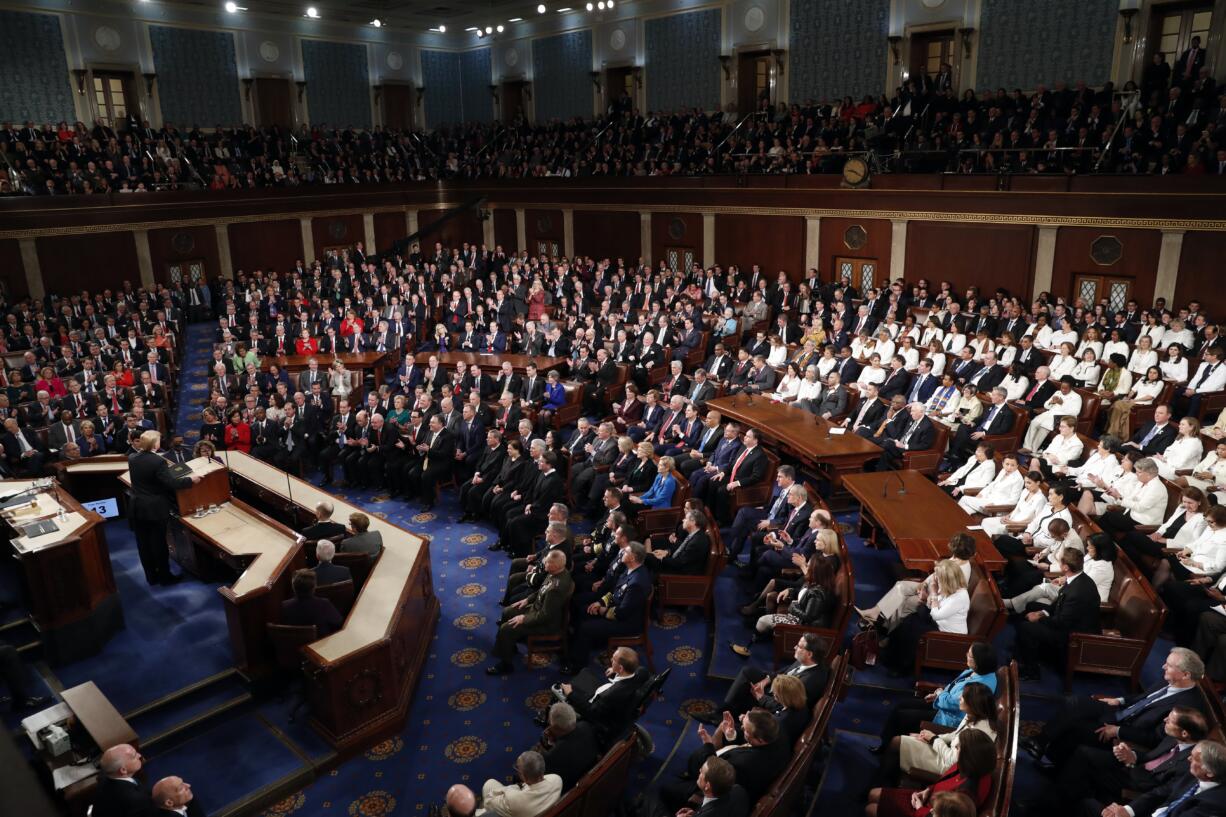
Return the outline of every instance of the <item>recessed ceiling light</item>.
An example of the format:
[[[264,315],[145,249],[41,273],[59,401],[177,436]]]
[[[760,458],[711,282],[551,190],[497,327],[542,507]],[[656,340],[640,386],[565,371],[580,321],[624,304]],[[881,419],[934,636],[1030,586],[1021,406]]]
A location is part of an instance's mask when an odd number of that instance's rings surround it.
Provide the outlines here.
[[[485,30],[485,34],[492,34],[494,29],[490,26],[486,26],[484,32]]]
[[[438,28],[439,33],[445,33],[446,31],[446,27],[444,24],[440,24],[437,28]]]
[[[586,10],[590,12],[591,11],[593,10],[594,6],[593,2],[588,2],[586,5]]]
[[[523,18],[517,17],[513,18],[509,18],[508,22],[513,23],[515,23],[523,21]]]
[[[496,32],[500,33],[504,32],[504,26],[500,24],[496,27]]]
[[[236,3],[232,1],[224,3],[224,8],[227,13],[237,13],[238,7]]]
[[[546,13],[547,9],[546,4],[539,4],[537,7],[537,11],[540,15]]]
[[[614,7],[614,0],[606,0],[606,8],[611,9]]]
[[[381,20],[375,17],[370,23],[373,27],[377,28],[381,28],[383,24]]]
[[[308,18],[315,19],[319,18],[319,11],[314,7],[308,7],[305,13]]]
[[[473,27],[471,26],[464,29],[467,32],[478,32],[481,30],[477,27]]]

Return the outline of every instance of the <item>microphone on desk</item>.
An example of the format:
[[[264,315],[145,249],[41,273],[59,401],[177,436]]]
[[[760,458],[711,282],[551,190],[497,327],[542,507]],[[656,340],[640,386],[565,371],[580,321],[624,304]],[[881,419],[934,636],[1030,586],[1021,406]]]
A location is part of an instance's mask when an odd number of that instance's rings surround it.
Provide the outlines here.
[[[906,496],[906,490],[905,483],[898,470],[891,469],[890,473],[894,474],[898,481],[900,486],[898,493],[901,496]],[[882,497],[885,498],[888,493],[888,479],[883,481],[882,490]]]

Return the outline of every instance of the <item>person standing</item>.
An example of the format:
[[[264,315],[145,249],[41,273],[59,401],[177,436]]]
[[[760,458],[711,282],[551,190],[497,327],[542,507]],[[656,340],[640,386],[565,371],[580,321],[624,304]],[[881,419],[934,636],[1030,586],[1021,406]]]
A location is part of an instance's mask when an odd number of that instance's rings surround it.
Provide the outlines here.
[[[168,524],[175,492],[199,482],[201,478],[196,475],[175,478],[171,473],[169,463],[156,452],[160,445],[160,432],[150,430],[142,433],[139,438],[136,452],[129,456],[129,466],[132,486],[132,497],[129,513],[146,579],[150,584],[173,584],[179,579],[171,573],[167,543]]]

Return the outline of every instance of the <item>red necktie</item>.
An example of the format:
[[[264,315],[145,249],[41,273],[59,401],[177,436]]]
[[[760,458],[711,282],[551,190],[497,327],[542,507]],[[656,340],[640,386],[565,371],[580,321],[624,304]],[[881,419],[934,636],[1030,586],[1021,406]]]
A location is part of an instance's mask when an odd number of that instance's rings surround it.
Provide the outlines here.
[[[1177,744],[1164,754],[1145,763],[1144,767],[1146,771],[1153,771],[1173,757],[1179,752],[1179,746]]]
[[[752,449],[746,448],[739,456],[735,462],[730,474],[729,481],[734,481],[736,478],[737,472],[740,466]]]
[[[1032,388],[1027,394],[1025,399],[1028,401],[1032,399],[1042,384],[1036,381],[1035,385]]]

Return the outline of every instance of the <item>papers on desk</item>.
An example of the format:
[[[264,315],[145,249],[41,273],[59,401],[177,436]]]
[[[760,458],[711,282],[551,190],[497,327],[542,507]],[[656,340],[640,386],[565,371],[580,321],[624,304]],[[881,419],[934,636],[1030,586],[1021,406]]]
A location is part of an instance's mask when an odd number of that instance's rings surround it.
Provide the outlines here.
[[[833,426],[828,429],[828,435],[834,436],[846,434],[847,429],[842,427],[835,427]]]
[[[100,770],[99,766],[92,762],[86,762],[79,765],[68,765],[54,769],[52,774],[54,789],[60,791],[67,788],[75,783],[98,774]]]
[[[1226,616],[1226,604],[1218,605],[1214,607],[1210,608],[1210,610],[1219,614]]]
[[[966,530],[971,531],[982,531],[983,527],[980,525],[971,525],[966,527]]]

